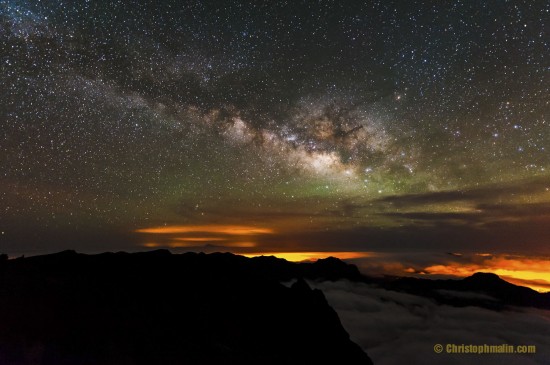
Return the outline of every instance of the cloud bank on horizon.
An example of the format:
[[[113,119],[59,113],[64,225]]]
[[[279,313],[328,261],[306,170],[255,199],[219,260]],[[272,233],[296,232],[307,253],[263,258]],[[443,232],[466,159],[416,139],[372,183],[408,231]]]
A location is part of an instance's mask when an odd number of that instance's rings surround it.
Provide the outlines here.
[[[546,364],[550,355],[550,312],[545,310],[525,309],[495,311],[474,307],[454,307],[437,304],[429,299],[413,295],[374,288],[364,284],[345,281],[335,282],[310,282],[312,286],[323,291],[329,303],[337,312],[344,327],[350,334],[351,339],[367,351],[375,364],[388,365],[407,363],[413,365],[445,363],[451,365],[458,365],[476,363],[487,365],[509,365],[522,364],[539,365]],[[434,353],[435,344],[478,345],[508,345],[519,346],[530,345],[536,347],[536,354],[472,354]]]

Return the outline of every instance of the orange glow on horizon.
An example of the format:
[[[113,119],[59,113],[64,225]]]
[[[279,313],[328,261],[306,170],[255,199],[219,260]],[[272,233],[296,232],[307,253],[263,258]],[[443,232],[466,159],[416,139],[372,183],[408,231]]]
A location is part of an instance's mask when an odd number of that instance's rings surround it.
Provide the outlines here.
[[[541,292],[550,292],[550,259],[543,259],[516,257],[512,258],[504,257],[492,257],[488,254],[477,255],[483,257],[483,261],[479,263],[468,263],[462,264],[453,262],[453,263],[434,265],[424,268],[422,271],[428,274],[449,275],[449,276],[466,277],[472,275],[477,272],[484,272],[493,273],[505,280],[516,285],[526,286]]]
[[[272,229],[268,228],[261,228],[250,226],[228,225],[172,225],[170,226],[163,226],[139,229],[135,231],[139,233],[162,234],[170,234],[194,232],[195,233],[200,232],[237,235],[272,234],[276,232]]]
[[[367,252],[265,252],[263,253],[245,253],[241,254],[242,256],[249,257],[268,256],[272,256],[290,261],[296,262],[303,261],[312,261],[325,258],[332,256],[341,259],[350,259],[368,257],[373,255]]]

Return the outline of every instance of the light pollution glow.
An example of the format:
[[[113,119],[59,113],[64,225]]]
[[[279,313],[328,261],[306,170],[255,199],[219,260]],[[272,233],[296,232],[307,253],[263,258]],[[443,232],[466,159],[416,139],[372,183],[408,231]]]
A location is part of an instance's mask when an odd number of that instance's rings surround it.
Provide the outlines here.
[[[469,258],[461,254],[453,254],[453,256],[460,258],[466,262],[449,262],[435,263],[415,269],[393,262],[391,258],[374,252],[338,251],[258,251],[259,246],[256,240],[262,236],[275,234],[277,230],[270,228],[244,225],[213,224],[209,225],[171,225],[143,228],[135,231],[145,235],[150,239],[141,246],[149,248],[198,248],[220,244],[214,247],[224,250],[240,249],[237,253],[247,257],[272,256],[295,262],[306,261],[312,261],[332,256],[343,260],[350,259],[371,259],[376,257],[383,273],[393,275],[408,275],[416,273],[423,275],[442,275],[460,278],[466,277],[478,272],[486,272],[493,273],[514,284],[526,286],[538,291],[545,292],[550,290],[550,260],[546,258],[535,258],[518,256],[495,255],[488,253],[478,253]],[[252,252],[245,249],[256,248]],[[188,237],[184,234],[193,234]]]
[[[482,254],[478,256],[489,257],[478,263],[453,263],[434,265],[426,267],[421,271],[427,274],[447,275],[451,276],[462,277],[470,276],[477,272],[486,272],[498,275],[505,280],[514,284],[528,287],[541,292],[546,292],[550,291],[550,259],[546,258],[533,258],[515,257],[511,258],[505,257],[491,257],[486,254]]]
[[[272,256],[290,261],[296,262],[307,261],[314,261],[319,259],[323,259],[329,257],[333,257],[338,258],[343,260],[348,259],[364,258],[372,255],[372,253],[364,252],[268,252],[266,253],[250,253],[242,254],[242,256],[249,257]]]

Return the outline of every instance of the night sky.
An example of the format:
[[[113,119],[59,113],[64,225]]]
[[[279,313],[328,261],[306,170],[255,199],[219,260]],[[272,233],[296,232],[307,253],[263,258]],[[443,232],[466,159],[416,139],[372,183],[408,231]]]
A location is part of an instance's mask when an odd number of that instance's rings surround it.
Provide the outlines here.
[[[0,1],[0,232],[0,251],[13,255],[47,253],[69,248],[84,252],[169,248],[173,251],[219,250],[246,253],[285,252],[389,252],[398,255],[408,252],[437,254],[448,264],[466,256],[482,258],[549,260],[550,244],[550,3],[543,0],[517,1],[269,1],[263,2],[215,1],[35,1]],[[411,273],[436,262],[430,258],[403,266]]]

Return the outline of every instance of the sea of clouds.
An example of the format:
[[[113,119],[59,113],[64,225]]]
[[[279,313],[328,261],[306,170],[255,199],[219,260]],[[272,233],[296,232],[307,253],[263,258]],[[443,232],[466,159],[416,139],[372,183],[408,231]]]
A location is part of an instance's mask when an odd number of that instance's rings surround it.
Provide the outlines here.
[[[440,364],[453,365],[481,364],[486,365],[535,365],[550,364],[550,311],[527,308],[513,308],[502,311],[495,311],[473,306],[463,307],[441,305],[428,298],[373,287],[365,284],[346,281],[335,282],[310,282],[311,286],[323,291],[329,303],[337,312],[343,325],[350,335],[351,339],[362,347],[377,365],[407,364],[412,365]],[[445,348],[447,344],[466,345],[536,345],[536,354],[458,354],[436,353],[433,347],[439,343]]]

